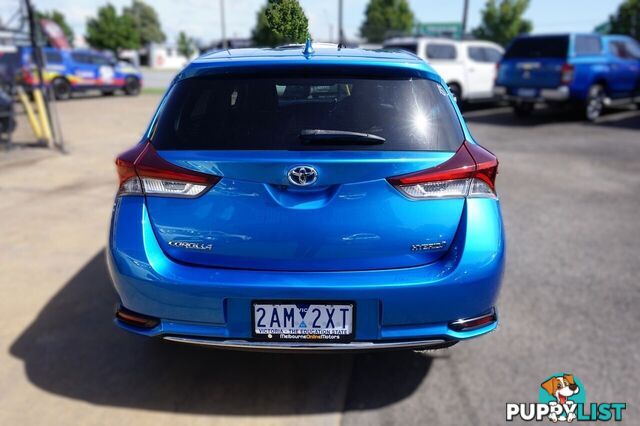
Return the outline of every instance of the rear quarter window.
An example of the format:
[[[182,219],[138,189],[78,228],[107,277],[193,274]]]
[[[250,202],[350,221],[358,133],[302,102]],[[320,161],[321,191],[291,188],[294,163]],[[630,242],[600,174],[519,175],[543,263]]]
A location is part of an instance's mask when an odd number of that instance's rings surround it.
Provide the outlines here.
[[[516,39],[508,48],[504,55],[504,59],[525,59],[548,58],[565,58],[568,56],[569,36],[537,36],[535,37],[525,37]]]
[[[468,46],[468,52],[469,58],[476,62],[489,63],[495,63],[499,62],[503,54],[498,50],[494,48],[481,46]]]
[[[602,49],[602,45],[601,40],[599,36],[576,36],[575,41],[575,54],[578,56],[597,55],[601,54]]]
[[[456,50],[455,46],[451,44],[435,43],[428,43],[426,51],[426,55],[428,59],[441,60],[452,60],[456,59]]]
[[[492,63],[496,63],[500,61],[503,55],[503,53],[499,50],[495,48],[489,47],[485,47],[484,49],[486,61]]]
[[[484,53],[483,48],[479,47],[469,46],[468,49],[468,54],[470,58],[474,61],[479,62],[485,62],[485,57]]]
[[[461,124],[445,89],[435,81],[419,78],[362,78],[307,75],[303,77],[214,77],[186,79],[177,83],[170,91],[151,132],[152,143],[159,150],[367,150],[455,151],[464,140]],[[300,136],[310,130],[353,132],[384,138],[384,143],[379,144],[347,142],[310,143]]]

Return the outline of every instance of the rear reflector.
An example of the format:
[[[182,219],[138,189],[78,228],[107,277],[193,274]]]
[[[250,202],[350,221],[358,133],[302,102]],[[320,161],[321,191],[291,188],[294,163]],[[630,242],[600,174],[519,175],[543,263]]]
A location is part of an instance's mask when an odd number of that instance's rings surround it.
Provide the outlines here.
[[[165,160],[158,154],[150,143],[138,144],[132,149],[120,155],[115,161],[120,179],[120,186],[119,195],[142,194],[160,196],[168,196],[192,198],[201,195],[220,180],[219,176],[211,175],[194,171],[177,166]]]
[[[475,317],[471,318],[461,319],[453,322],[449,324],[449,328],[456,331],[466,331],[482,327],[488,325],[497,321],[497,316],[495,311],[496,310],[492,308],[488,313]]]
[[[128,325],[141,328],[145,328],[150,329],[155,327],[161,322],[156,318],[137,313],[129,310],[121,306],[119,306],[116,311],[115,316],[117,319]]]
[[[495,185],[498,163],[497,158],[488,151],[478,145],[467,142],[464,142],[453,157],[438,166],[409,174],[388,178],[389,183],[411,199],[434,199],[471,197],[496,198]]]

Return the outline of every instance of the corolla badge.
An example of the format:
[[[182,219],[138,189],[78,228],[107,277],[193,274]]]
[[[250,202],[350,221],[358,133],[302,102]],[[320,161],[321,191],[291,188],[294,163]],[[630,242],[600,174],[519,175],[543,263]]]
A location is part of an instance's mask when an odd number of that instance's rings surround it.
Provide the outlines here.
[[[290,169],[288,173],[288,179],[293,185],[300,186],[307,186],[312,184],[316,182],[318,175],[317,171],[313,167],[309,166],[297,166]]]
[[[214,248],[212,244],[208,244],[195,242],[183,241],[177,241],[173,240],[168,242],[168,246],[179,248],[196,250],[203,251],[210,251]]]

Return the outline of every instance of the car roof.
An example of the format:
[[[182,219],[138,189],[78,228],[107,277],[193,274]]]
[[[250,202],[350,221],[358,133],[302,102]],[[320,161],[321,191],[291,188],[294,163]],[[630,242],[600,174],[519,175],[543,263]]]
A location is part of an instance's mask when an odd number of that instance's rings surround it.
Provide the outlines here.
[[[63,49],[55,47],[47,46],[42,48],[44,52],[58,52],[62,54],[73,53],[84,53],[98,55],[106,56],[105,54],[97,50],[92,49],[88,48],[79,48]],[[32,51],[32,46],[23,46],[22,49],[28,52]]]
[[[437,81],[442,81],[435,71],[420,58],[415,55],[405,51],[394,49],[368,49],[340,47],[334,44],[314,43],[312,52],[308,52],[303,45],[290,45],[273,48],[247,48],[220,50],[216,50],[205,53],[193,61],[178,75],[178,79],[188,78],[221,68],[250,68],[251,70],[281,66],[302,66],[306,67],[323,66],[332,66],[381,67],[412,70],[428,74],[429,77]]]
[[[608,34],[601,36],[606,40],[633,40],[633,38],[629,36],[620,34]]]
[[[573,36],[603,36],[597,33],[591,32],[568,32],[566,33],[551,33],[529,34],[522,34],[517,36],[516,38],[534,38],[555,37],[560,37],[564,36],[568,37]]]
[[[312,45],[313,52],[305,56],[316,58],[347,58],[353,60],[364,60],[379,59],[392,60],[421,61],[416,56],[404,51],[397,51],[382,49],[368,49],[339,47],[338,45],[327,43],[317,43]],[[292,44],[273,48],[244,48],[210,51],[200,56],[196,61],[201,62],[217,60],[224,60],[244,58],[267,58],[275,60],[286,58],[299,58],[306,55],[304,53],[305,46],[300,44]]]

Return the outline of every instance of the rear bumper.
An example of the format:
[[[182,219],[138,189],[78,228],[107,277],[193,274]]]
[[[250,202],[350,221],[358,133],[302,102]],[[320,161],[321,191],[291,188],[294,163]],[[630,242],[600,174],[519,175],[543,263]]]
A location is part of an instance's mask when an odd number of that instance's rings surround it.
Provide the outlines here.
[[[514,103],[539,103],[562,102],[568,101],[572,98],[570,88],[567,86],[560,86],[556,88],[550,88],[530,89],[533,91],[531,95],[522,95],[518,94],[517,88],[511,88],[504,86],[494,86],[494,94],[497,98]]]
[[[189,343],[239,349],[313,349],[320,350],[437,347],[488,333],[496,328],[497,320],[473,329],[460,331],[450,327],[451,323],[462,318],[471,318],[494,308],[499,291],[504,264],[504,241],[499,203],[490,199],[469,199],[456,237],[448,253],[438,261],[424,266],[400,269],[339,272],[292,272],[222,269],[182,264],[170,259],[160,248],[150,225],[143,199],[139,197],[123,197],[116,201],[107,257],[110,274],[123,306],[132,311],[158,318],[159,324],[149,329],[131,326],[115,319],[119,326],[135,333]],[[275,298],[291,300],[342,300],[356,303],[354,342],[329,346],[325,344],[256,342],[252,340],[251,301]]]

